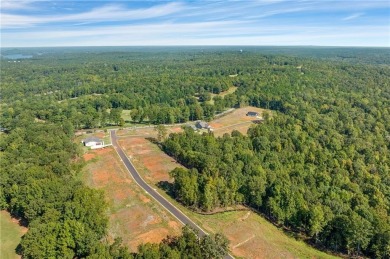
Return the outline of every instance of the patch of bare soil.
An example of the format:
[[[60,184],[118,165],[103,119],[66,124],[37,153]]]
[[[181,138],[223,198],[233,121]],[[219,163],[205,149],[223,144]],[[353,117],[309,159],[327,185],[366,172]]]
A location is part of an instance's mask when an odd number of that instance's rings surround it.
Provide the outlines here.
[[[168,235],[179,235],[181,228],[179,223],[173,225],[174,219],[165,210],[158,205],[143,191],[135,183],[128,172],[124,167],[118,157],[115,151],[111,146],[106,148],[90,151],[94,158],[97,158],[96,161],[90,161],[86,167],[90,186],[104,190],[109,204],[109,239],[112,240],[116,237],[121,237],[123,241],[132,251],[136,251],[139,244],[147,242],[159,242]]]
[[[119,139],[119,143],[136,166],[139,171],[147,181],[155,184],[161,181],[173,181],[170,178],[168,173],[172,170],[177,167],[181,167],[182,166],[178,163],[171,157],[162,152],[157,146],[146,139],[141,137],[130,137],[126,138]]]
[[[96,157],[97,156],[93,153],[85,153],[83,156],[83,157],[85,161],[88,161]]]

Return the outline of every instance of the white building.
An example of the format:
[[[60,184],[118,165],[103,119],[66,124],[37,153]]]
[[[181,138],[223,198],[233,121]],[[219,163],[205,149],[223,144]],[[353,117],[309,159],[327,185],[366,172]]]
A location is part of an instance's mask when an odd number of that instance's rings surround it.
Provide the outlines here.
[[[89,137],[85,139],[82,142],[85,146],[90,147],[93,149],[96,148],[103,147],[104,145],[104,141],[99,138],[95,137]]]

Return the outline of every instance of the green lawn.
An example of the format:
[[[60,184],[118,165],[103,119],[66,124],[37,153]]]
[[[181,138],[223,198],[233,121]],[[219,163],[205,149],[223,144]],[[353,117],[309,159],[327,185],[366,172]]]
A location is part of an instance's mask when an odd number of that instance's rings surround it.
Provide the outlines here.
[[[20,241],[21,237],[23,234],[23,228],[18,225],[17,223],[12,221],[9,213],[5,211],[0,211],[0,258],[4,259],[19,258],[21,257],[16,254],[15,250]]]
[[[131,114],[130,116],[131,110],[123,110],[122,112],[122,116],[121,116],[125,121],[126,122],[131,122]]]
[[[214,97],[217,96],[223,97],[227,95],[228,94],[234,93],[237,89],[237,87],[233,86],[231,87],[226,91],[222,92],[218,94],[211,94],[211,99],[212,100],[208,101],[208,103],[213,105],[214,103]]]

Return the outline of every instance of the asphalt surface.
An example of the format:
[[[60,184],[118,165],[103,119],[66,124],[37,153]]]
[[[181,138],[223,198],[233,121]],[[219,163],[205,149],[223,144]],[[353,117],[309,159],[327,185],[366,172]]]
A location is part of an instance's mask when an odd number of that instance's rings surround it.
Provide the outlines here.
[[[117,141],[116,130],[111,130],[110,132],[112,145],[118,154],[124,164],[137,184],[146,192],[151,196],[159,203],[169,212],[184,225],[188,225],[195,229],[200,237],[208,234],[197,225],[182,212],[162,196],[155,190],[144,181],[135,168],[120,146]],[[228,254],[224,258],[234,259],[234,257]]]

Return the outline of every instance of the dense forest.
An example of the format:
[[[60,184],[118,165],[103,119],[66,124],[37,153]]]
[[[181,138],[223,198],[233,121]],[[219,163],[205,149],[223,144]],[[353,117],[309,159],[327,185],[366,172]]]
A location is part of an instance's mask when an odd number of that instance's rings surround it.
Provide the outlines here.
[[[294,94],[298,91],[305,95],[306,80],[320,76],[322,81],[329,79],[328,84],[335,84],[345,78],[333,78],[332,72],[342,69],[345,73],[340,75],[359,73],[370,74],[366,69],[382,70],[381,78],[386,76],[387,66],[390,56],[385,49],[366,49],[278,48],[249,48],[241,52],[236,48],[202,48],[169,48],[165,49],[153,48],[140,49],[134,48],[98,48],[9,49],[3,50],[2,67],[0,73],[2,80],[2,101],[15,104],[3,111],[2,127],[8,128],[8,119],[17,116],[20,111],[28,109],[38,119],[57,123],[66,119],[78,129],[87,128],[104,127],[108,125],[125,125],[118,115],[122,109],[130,109],[133,122],[142,123],[165,124],[202,119],[211,119],[216,112],[220,112],[226,107],[253,105],[282,110],[285,94]],[[234,85],[239,87],[239,93],[215,98],[212,106],[208,101],[211,93],[217,94]],[[33,55],[32,59],[8,60],[3,57],[14,52],[29,53]],[[365,62],[370,62],[378,65],[365,65]],[[276,53],[286,53],[287,57]],[[353,66],[349,61],[358,63]]]
[[[218,258],[227,241],[220,235],[198,239],[186,228],[181,237],[169,238],[159,245],[142,245],[137,254],[130,253],[117,242],[108,245],[100,240],[106,235],[107,220],[105,206],[102,202],[104,194],[86,187],[75,179],[82,166],[77,145],[72,142],[74,129],[103,127],[131,123],[163,124],[202,119],[209,120],[217,113],[227,108],[251,105],[272,110],[272,116],[266,116],[264,123],[252,127],[246,137],[237,131],[216,139],[212,134],[199,135],[188,129],[179,134],[172,134],[162,144],[164,150],[189,169],[174,169],[171,174],[174,179],[173,193],[180,202],[197,210],[210,210],[235,204],[244,204],[262,213],[276,223],[306,234],[318,246],[335,251],[381,258],[390,257],[390,151],[390,55],[388,49],[332,48],[243,48],[197,48],[100,48],[2,49],[1,68],[1,111],[0,170],[1,176],[0,205],[25,221],[29,228],[20,245],[20,252],[27,258],[65,257],[150,258]],[[211,95],[225,91],[233,86],[238,87],[236,91],[223,97],[215,96],[212,104],[208,101]],[[14,53],[31,54],[32,58],[9,60],[5,55]],[[122,109],[131,110],[131,121],[124,121],[121,116]]]

